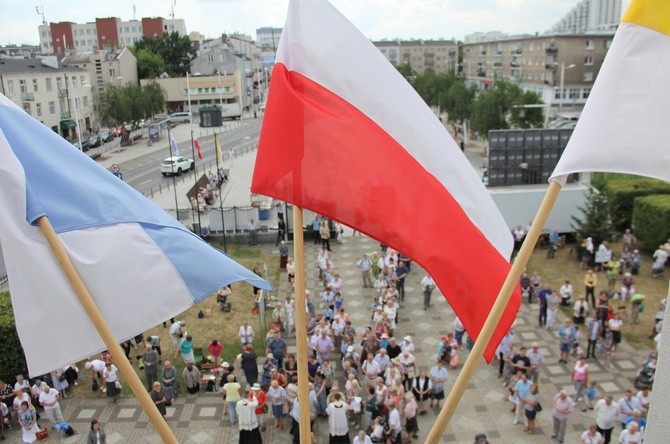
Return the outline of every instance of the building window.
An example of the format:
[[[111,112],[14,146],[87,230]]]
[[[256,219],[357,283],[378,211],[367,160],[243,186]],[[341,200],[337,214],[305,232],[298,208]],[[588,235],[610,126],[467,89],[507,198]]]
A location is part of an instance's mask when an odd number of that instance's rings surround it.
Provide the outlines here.
[[[586,46],[585,46],[587,50],[591,50],[594,49],[594,44],[593,40],[587,40],[586,42]]]
[[[52,92],[53,88],[52,84],[52,80],[51,78],[47,78],[45,79],[46,87],[46,91],[48,92]]]
[[[593,65],[593,56],[586,56],[585,58],[584,65],[589,66]]]
[[[55,102],[53,101],[49,101],[48,105],[49,107],[49,113],[50,115],[54,115],[55,113]]]
[[[578,99],[580,95],[580,91],[579,88],[570,88],[569,91],[569,98],[572,99]]]
[[[83,107],[86,108],[88,107],[88,96],[84,96],[82,99],[83,103]]]
[[[28,92],[27,89],[27,85],[25,80],[21,79],[20,81],[19,79],[20,91],[23,95],[24,94]]]
[[[587,100],[590,94],[591,88],[584,88],[582,94],[582,98]]]
[[[39,118],[43,117],[42,116],[42,108],[41,103],[36,103],[36,116]]]
[[[24,111],[29,114],[31,113],[31,106],[29,102],[26,102],[22,104]]]
[[[59,110],[61,114],[65,114],[67,109],[65,104],[64,99],[59,99]]]
[[[86,81],[86,77],[83,75],[81,75],[80,78],[80,84],[83,85],[84,85],[85,81]]]
[[[612,43],[612,40],[610,39],[606,39],[604,42],[604,49],[609,49]]]
[[[584,72],[583,75],[583,81],[592,81],[593,79],[593,73],[591,72]]]
[[[115,69],[111,68],[109,70],[110,81],[114,81],[115,80],[117,76],[116,77]]]
[[[7,83],[7,91],[9,95],[13,95],[14,93],[14,81],[12,80],[8,80]]]
[[[33,89],[34,92],[38,92],[39,90],[38,80],[37,79],[33,79],[32,81]]]

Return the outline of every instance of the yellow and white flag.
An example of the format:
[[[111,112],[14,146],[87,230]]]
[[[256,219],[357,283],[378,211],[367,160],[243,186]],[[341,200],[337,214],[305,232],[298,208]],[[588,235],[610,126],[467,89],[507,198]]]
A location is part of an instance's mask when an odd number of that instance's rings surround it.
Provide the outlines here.
[[[221,148],[219,140],[218,135],[215,134],[215,142],[216,154],[217,164],[222,164],[223,162],[223,158],[221,150]]]
[[[604,171],[647,176],[670,181],[670,0],[633,0],[622,20],[578,123],[568,144],[550,179],[564,184],[569,173],[592,171]]]

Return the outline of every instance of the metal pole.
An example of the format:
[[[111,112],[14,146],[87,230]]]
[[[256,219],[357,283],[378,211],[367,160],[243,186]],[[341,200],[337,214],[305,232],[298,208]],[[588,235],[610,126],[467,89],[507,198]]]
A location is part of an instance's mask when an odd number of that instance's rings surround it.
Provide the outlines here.
[[[72,98],[74,104],[74,108],[76,125],[76,129],[79,145],[79,150],[83,152],[83,148],[81,136],[81,128],[79,118],[77,99],[78,97],[78,90],[76,87],[75,80],[71,76],[70,80],[72,84],[73,91]],[[75,94],[75,89],[76,91],[76,97]]]
[[[560,81],[559,103],[559,112],[562,110],[564,89],[564,82],[565,66],[565,62],[561,62]]]
[[[190,133],[191,135],[191,141],[192,155],[194,163],[193,175],[194,183],[194,189],[196,197],[196,204],[197,202],[198,192],[198,188],[197,169],[195,166],[195,161],[196,155],[195,157],[194,138],[192,129]],[[198,227],[199,234],[202,238],[202,230],[200,210],[198,205],[197,211],[198,221]],[[190,109],[190,104],[189,107]]]
[[[225,225],[222,201],[223,203],[221,190],[219,187],[219,197],[220,211],[222,227],[222,233],[224,252],[228,253],[227,252],[226,238]],[[221,154],[220,146],[217,133],[214,135],[215,141],[216,159],[216,163],[217,177],[220,171],[219,162],[219,158]]]
[[[180,221],[179,217],[178,208],[178,203],[176,187],[176,183],[174,166],[176,165],[174,159],[171,164],[172,178],[175,202],[175,209],[176,217],[177,221]],[[170,146],[172,138],[171,137],[171,133],[169,123],[168,126],[168,147],[171,159],[173,156],[172,151],[172,147]]]

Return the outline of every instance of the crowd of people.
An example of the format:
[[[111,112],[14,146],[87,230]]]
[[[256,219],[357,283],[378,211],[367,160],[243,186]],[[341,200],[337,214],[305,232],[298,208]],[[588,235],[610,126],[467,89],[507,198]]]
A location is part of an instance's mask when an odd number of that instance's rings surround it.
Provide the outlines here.
[[[404,308],[406,278],[411,274],[411,260],[384,246],[355,260],[361,282],[345,282],[333,256],[334,246],[321,237],[321,231],[339,228],[319,219],[314,239],[322,245],[314,261],[318,276],[318,289],[306,292],[309,389],[310,424],[327,423],[331,442],[406,442],[418,438],[418,417],[440,408],[450,370],[458,368],[462,351],[473,346],[460,320],[456,318],[449,333],[439,339],[433,361],[424,367],[418,362],[413,337],[399,333],[400,314]],[[596,359],[604,369],[614,366],[616,350],[627,322],[635,322],[634,314],[617,310],[613,301],[629,302],[635,311],[635,263],[634,239],[625,251],[597,267],[588,260],[582,287],[565,279],[557,292],[536,272],[523,274],[520,284],[526,304],[538,306],[538,327],[555,332],[557,344],[522,344],[512,327],[498,348],[498,373],[513,416],[512,423],[525,425],[524,432],[534,435],[537,415],[543,410],[543,402],[551,413],[554,439],[563,443],[569,419],[575,410],[593,415],[594,424],[581,434],[580,443],[615,443],[617,434],[627,443],[642,442],[651,395],[649,388],[623,394],[599,393],[600,387],[590,371]],[[234,363],[222,362],[223,343],[213,339],[207,344],[206,370],[195,365],[193,338],[186,332],[186,322],[173,319],[168,331],[172,349],[172,359],[181,359],[186,364],[181,375],[170,361],[164,359],[159,336],[139,336],[123,344],[128,359],[134,347],[143,352],[134,358],[143,371],[150,396],[163,416],[183,386],[190,395],[203,389],[221,393],[226,422],[239,428],[241,443],[261,442],[261,433],[269,427],[292,434],[297,443],[299,423],[296,356],[288,352],[287,338],[296,334],[294,295],[289,293],[270,307],[271,328],[262,340],[266,353],[259,357],[254,349],[255,331],[245,319],[237,334],[243,350]],[[37,379],[32,386],[19,375],[15,387],[0,382],[0,407],[9,405],[19,419],[25,442],[32,442],[41,410],[54,427],[63,422],[59,401],[67,397],[68,387],[77,384],[78,369],[73,366],[51,372],[49,384]],[[542,369],[547,363],[542,349],[556,346],[560,363],[570,370],[574,396],[563,390],[546,395],[541,391]],[[119,373],[108,352],[84,364],[91,373],[94,387],[116,403],[120,388]],[[366,323],[354,326],[348,311],[348,287],[363,288],[363,298],[371,304]],[[278,239],[280,267],[290,293],[294,290],[295,269],[283,237]],[[423,275],[420,281],[423,309],[429,310],[435,283],[429,275]],[[560,321],[559,306],[572,306],[572,316]],[[104,443],[104,433],[96,422],[90,429],[100,441]],[[657,323],[652,334],[657,348],[663,323]],[[213,368],[218,376],[212,381],[202,377]]]

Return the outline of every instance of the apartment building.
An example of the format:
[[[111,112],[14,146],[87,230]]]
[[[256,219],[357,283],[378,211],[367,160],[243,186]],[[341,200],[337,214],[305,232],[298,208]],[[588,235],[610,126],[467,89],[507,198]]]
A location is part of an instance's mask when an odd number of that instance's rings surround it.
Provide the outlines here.
[[[87,70],[92,81],[93,91],[99,94],[104,92],[106,85],[111,84],[123,85],[127,83],[138,84],[137,61],[135,57],[128,48],[122,48],[96,52],[70,55],[62,59],[61,65],[74,66]]]
[[[620,0],[582,0],[553,26],[545,33],[550,35],[559,34],[574,34],[597,33],[609,32],[614,33],[620,22],[621,16],[628,2]]]
[[[132,45],[143,37],[156,37],[164,33],[176,32],[181,35],[187,35],[184,20],[180,19],[165,19],[161,17],[145,18],[138,20],[123,21],[115,16],[106,18],[96,18],[94,22],[89,22],[81,24],[66,21],[62,22],[43,24],[38,27],[38,31],[40,39],[40,49],[42,54],[55,54],[92,52],[96,54],[99,50],[121,48]]]
[[[94,126],[93,115],[93,103],[89,71],[73,66],[65,66],[59,63],[55,56],[38,59],[0,59],[0,91],[16,104],[45,125],[69,140],[75,140],[77,133],[77,127],[81,128],[82,135]]]
[[[200,108],[206,106],[212,106],[219,103],[242,103],[243,80],[240,71],[226,75],[218,75],[171,78],[145,79],[140,80],[140,84],[144,85],[155,80],[166,91],[168,108],[172,112],[189,110],[189,96],[191,104],[191,111],[195,116]]]
[[[508,37],[498,40],[464,44],[461,70],[469,84],[475,84],[481,89],[486,89],[497,79],[505,78],[517,82],[524,90],[533,91],[539,94],[544,102],[552,107],[565,107],[582,108],[587,98],[613,39],[612,33],[600,34],[560,35],[532,35]]]
[[[458,62],[458,46],[456,42],[449,40],[423,40],[389,41],[384,40],[372,42],[380,51],[394,66],[403,65],[410,65],[413,70],[418,74],[422,74],[429,70],[439,74],[443,74],[451,71],[455,73]]]

